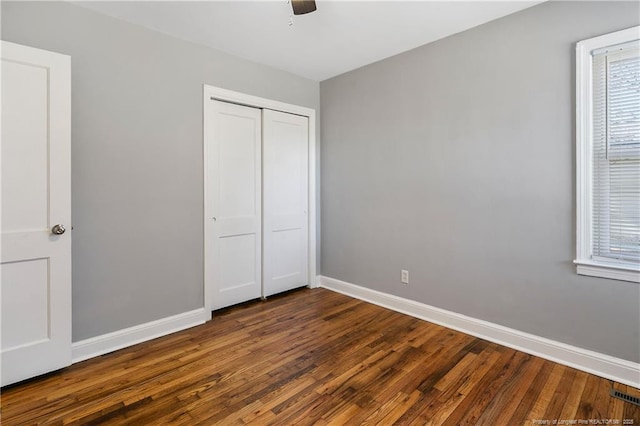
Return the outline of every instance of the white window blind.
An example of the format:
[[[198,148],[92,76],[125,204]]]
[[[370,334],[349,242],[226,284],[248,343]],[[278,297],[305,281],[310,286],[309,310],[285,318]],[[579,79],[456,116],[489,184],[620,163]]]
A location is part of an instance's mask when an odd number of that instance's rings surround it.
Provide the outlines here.
[[[594,260],[615,261],[636,264],[640,261],[640,50],[637,42],[616,48],[609,48],[593,53],[592,70],[592,122],[593,126],[592,133],[593,174],[592,179],[593,196],[592,215],[592,256]]]

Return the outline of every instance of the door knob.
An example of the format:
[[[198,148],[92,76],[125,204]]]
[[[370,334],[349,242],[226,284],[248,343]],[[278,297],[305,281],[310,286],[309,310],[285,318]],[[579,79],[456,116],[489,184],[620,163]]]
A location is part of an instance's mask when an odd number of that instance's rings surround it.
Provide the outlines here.
[[[52,227],[51,232],[56,235],[61,235],[65,233],[66,229],[63,224],[56,224],[56,225]]]

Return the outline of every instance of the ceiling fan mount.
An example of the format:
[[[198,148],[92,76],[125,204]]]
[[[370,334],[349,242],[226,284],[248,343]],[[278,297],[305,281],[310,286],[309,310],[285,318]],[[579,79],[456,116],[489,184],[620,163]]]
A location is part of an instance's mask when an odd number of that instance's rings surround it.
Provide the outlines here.
[[[301,15],[316,11],[316,7],[315,0],[290,0],[293,10],[294,15]]]

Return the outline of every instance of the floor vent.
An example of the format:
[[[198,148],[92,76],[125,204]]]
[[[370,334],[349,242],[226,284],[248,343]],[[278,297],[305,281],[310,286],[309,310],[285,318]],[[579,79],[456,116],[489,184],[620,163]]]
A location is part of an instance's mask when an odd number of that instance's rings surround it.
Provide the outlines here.
[[[610,391],[610,395],[613,397],[618,398],[630,403],[640,406],[640,398],[621,392],[612,388]]]

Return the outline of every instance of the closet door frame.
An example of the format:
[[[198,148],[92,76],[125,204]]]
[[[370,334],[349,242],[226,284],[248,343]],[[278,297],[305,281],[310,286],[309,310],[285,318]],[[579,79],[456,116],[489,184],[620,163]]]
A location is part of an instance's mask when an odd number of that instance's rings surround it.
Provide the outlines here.
[[[212,212],[213,201],[208,187],[211,175],[207,142],[211,131],[208,127],[208,120],[206,119],[211,112],[213,100],[227,102],[256,108],[273,110],[307,117],[309,122],[308,131],[308,223],[308,280],[310,289],[317,287],[316,272],[316,110],[309,108],[290,104],[233,91],[205,84],[203,88],[203,147],[204,169],[204,308],[211,313],[212,306],[211,299],[215,292],[213,274],[212,244],[215,243],[212,230],[214,220]]]

